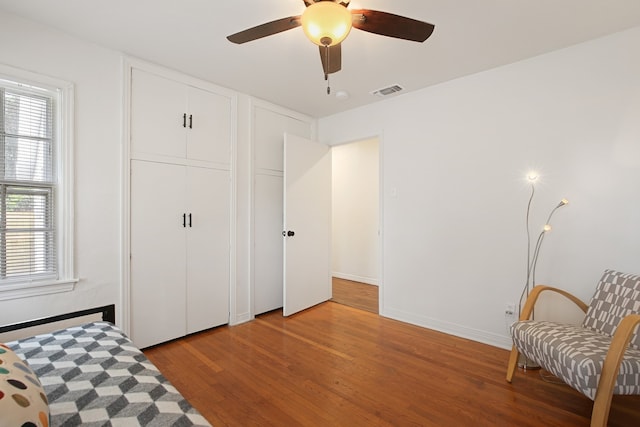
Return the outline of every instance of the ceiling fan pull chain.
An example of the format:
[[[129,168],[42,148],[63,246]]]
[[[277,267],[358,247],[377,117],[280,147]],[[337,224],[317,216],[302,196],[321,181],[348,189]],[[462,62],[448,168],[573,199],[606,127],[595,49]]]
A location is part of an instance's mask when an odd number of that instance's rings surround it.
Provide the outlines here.
[[[325,51],[326,65],[327,69],[325,72],[325,79],[327,82],[327,95],[330,95],[330,85],[329,76],[330,64],[329,45],[325,45]]]

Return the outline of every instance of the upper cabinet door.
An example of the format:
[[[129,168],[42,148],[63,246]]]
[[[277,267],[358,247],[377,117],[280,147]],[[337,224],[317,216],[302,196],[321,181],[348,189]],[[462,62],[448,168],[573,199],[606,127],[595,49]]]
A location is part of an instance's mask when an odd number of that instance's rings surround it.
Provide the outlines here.
[[[188,91],[188,107],[187,116],[188,128],[186,133],[187,137],[187,159],[206,161],[226,165],[230,164],[231,154],[231,99],[205,90],[189,86]]]
[[[131,151],[133,157],[149,154],[181,158],[186,158],[185,126],[188,126],[187,101],[187,88],[184,84],[164,78],[154,74],[134,68],[132,72],[131,105]]]
[[[260,130],[254,134],[255,166],[256,171],[283,171],[284,140],[283,137],[284,133],[295,135],[310,139],[311,137],[311,127],[309,123],[285,115],[265,108],[255,107],[254,114],[255,128]]]
[[[162,158],[180,159],[182,164],[187,160],[206,162],[208,167],[227,166],[231,164],[231,125],[232,103],[230,98],[204,89],[134,68],[132,72],[131,105],[131,153],[133,158],[156,161],[171,160]]]

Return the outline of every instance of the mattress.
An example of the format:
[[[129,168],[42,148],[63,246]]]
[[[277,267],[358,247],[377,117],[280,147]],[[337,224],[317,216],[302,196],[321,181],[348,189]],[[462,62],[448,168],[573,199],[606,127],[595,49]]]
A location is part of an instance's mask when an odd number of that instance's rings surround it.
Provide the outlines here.
[[[43,386],[49,403],[51,426],[176,426],[211,426],[169,382],[120,329],[108,322],[94,322],[28,338],[6,344],[25,360],[35,372]]]

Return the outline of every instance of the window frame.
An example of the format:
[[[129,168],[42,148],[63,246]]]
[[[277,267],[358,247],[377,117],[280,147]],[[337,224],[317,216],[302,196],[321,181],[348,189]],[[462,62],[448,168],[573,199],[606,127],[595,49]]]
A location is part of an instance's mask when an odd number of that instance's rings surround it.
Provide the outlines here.
[[[74,138],[74,85],[69,82],[1,64],[0,65],[0,84],[4,87],[26,85],[42,89],[54,96],[55,110],[54,125],[55,151],[54,158],[56,173],[54,197],[55,215],[54,221],[57,232],[56,248],[57,252],[57,279],[34,280],[32,279],[0,284],[0,301],[33,296],[72,291],[78,281],[75,276],[74,255]]]

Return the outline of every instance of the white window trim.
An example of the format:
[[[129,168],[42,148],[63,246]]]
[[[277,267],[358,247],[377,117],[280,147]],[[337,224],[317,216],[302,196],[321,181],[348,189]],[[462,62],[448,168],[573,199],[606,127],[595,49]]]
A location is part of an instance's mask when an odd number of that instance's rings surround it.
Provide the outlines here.
[[[58,279],[16,283],[0,286],[0,301],[63,292],[73,291],[78,280],[74,278],[75,272],[74,262],[75,258],[74,244],[75,240],[74,185],[74,87],[72,83],[9,66],[0,64],[0,79],[30,84],[57,92],[58,110],[56,136],[57,140],[56,149],[57,186],[56,207],[56,221],[58,237],[57,243],[58,257]]]

